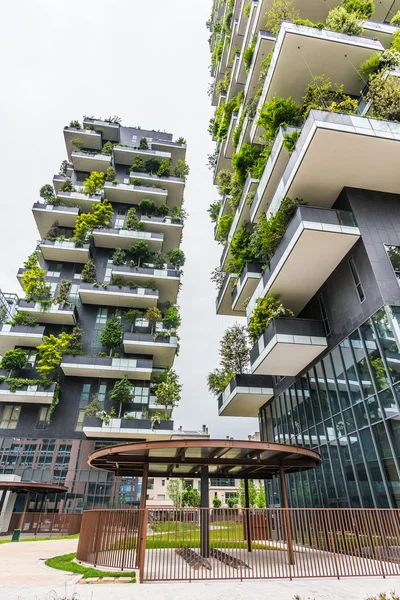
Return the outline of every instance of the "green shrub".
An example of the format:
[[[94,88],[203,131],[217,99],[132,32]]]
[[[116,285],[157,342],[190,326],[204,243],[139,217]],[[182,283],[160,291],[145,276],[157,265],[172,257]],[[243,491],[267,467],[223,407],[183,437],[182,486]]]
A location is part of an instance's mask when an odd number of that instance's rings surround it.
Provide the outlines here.
[[[219,192],[221,196],[224,196],[231,193],[231,188],[232,172],[226,169],[223,169],[218,172],[216,179],[216,183]]]
[[[303,120],[301,107],[297,105],[295,101],[290,97],[285,99],[275,96],[273,99],[265,103],[259,113],[257,124],[265,129],[265,137],[267,141],[274,139],[280,126],[300,126]]]
[[[371,19],[374,12],[375,6],[373,0],[346,0],[343,2],[343,6],[348,13],[353,13],[360,19]]]
[[[112,142],[108,141],[103,145],[101,153],[104,155],[111,156],[113,151],[113,146]]]
[[[343,93],[343,85],[339,86],[333,84],[329,78],[322,75],[320,76],[314,76],[313,80],[307,87],[305,95],[303,98],[303,107],[304,117],[307,117],[311,109],[327,110],[333,112],[340,112],[352,114],[356,114],[358,109],[358,101]]]
[[[300,135],[300,131],[296,130],[291,133],[292,134],[286,133],[283,136],[283,142],[282,144],[285,149],[291,154],[293,151],[296,145],[298,139]]]
[[[126,259],[126,252],[120,248],[116,248],[112,256],[112,264],[115,266],[121,266],[125,265]]]
[[[250,248],[250,233],[246,228],[246,226],[242,226],[237,229],[230,243],[230,257],[227,263],[226,271],[235,274],[239,274],[242,270],[246,262],[250,262],[254,261],[254,256]]]
[[[400,80],[396,77],[390,75],[384,80],[380,73],[378,73],[371,76],[369,82],[369,89],[366,100],[371,102],[371,112],[374,117],[387,120],[398,121],[400,120]]]
[[[377,72],[382,68],[383,64],[380,58],[380,54],[376,53],[369,57],[360,65],[359,70],[361,77],[368,82],[369,76]]]
[[[145,161],[145,169],[147,173],[152,174],[157,174],[161,164],[161,161],[155,158],[151,158]]]
[[[140,140],[139,147],[140,149],[144,149],[147,150],[148,148],[148,144],[147,139],[146,137],[142,137]]]
[[[217,232],[217,240],[221,242],[226,242],[231,228],[232,223],[234,218],[232,214],[226,214],[221,217],[218,221]]]
[[[110,182],[114,182],[114,181],[116,178],[116,171],[114,167],[112,166],[111,166],[107,169],[105,177],[105,181]]]
[[[170,160],[166,159],[163,159],[158,169],[157,174],[160,177],[169,177],[171,168]]]
[[[350,13],[342,6],[338,6],[330,11],[327,18],[326,23],[327,28],[333,31],[344,33],[350,35],[361,36],[363,29],[359,22],[359,17],[354,13]]]
[[[84,265],[81,275],[82,277],[82,282],[91,283],[95,283],[96,281],[96,266],[93,260],[89,259]]]
[[[273,0],[272,7],[265,13],[266,20],[265,29],[274,34],[278,34],[282,21],[293,21],[299,19],[299,11],[294,8],[293,4],[293,0]]]
[[[156,209],[156,216],[161,217],[166,217],[169,213],[169,208],[165,203],[161,203]]]
[[[144,229],[144,223],[142,222],[138,219],[136,209],[132,207],[128,209],[127,214],[125,221],[125,225],[126,229],[140,231]]]
[[[311,21],[307,19],[296,19],[292,22],[296,25],[305,26],[313,28],[316,28],[321,30],[325,28],[325,27],[324,23],[314,23]]]
[[[93,195],[99,192],[104,185],[105,177],[105,173],[93,171],[90,174],[88,178],[84,181],[84,185],[85,193],[89,195]]]
[[[168,254],[168,259],[171,264],[177,269],[181,268],[185,263],[185,255],[183,251],[179,249],[172,249]]]
[[[130,171],[135,172],[144,172],[146,171],[143,159],[139,156],[136,156],[132,165],[130,168]]]
[[[218,219],[219,214],[221,207],[222,202],[221,201],[217,201],[213,203],[212,203],[207,210],[210,216],[212,223],[216,223]]]
[[[243,186],[245,182],[248,175],[251,171],[262,151],[261,147],[251,144],[243,144],[239,152],[234,155],[232,160],[232,164],[237,174],[239,181]]]
[[[79,138],[74,138],[71,142],[72,146],[74,151],[79,152],[84,148],[84,142]]]
[[[390,22],[390,24],[396,26],[400,26],[400,9],[393,17]]]
[[[157,210],[157,207],[154,201],[150,199],[143,199],[139,202],[138,206],[140,210],[141,213],[145,215],[150,217],[155,215]]]
[[[256,40],[257,40],[256,36],[254,36],[249,46],[244,50],[243,55],[243,62],[247,73],[249,72],[250,68],[252,62],[256,44]]]
[[[216,369],[208,375],[207,380],[209,390],[213,395],[218,396],[222,393],[229,384],[233,377],[233,375],[229,373],[222,369]]]
[[[189,167],[185,161],[183,160],[179,160],[174,168],[174,176],[178,178],[186,179],[189,173]]]
[[[280,300],[272,297],[267,297],[263,298],[258,298],[257,301],[256,306],[250,318],[248,326],[248,333],[253,343],[256,343],[258,339],[273,319],[279,317],[294,316],[294,313],[290,310],[285,308]]]

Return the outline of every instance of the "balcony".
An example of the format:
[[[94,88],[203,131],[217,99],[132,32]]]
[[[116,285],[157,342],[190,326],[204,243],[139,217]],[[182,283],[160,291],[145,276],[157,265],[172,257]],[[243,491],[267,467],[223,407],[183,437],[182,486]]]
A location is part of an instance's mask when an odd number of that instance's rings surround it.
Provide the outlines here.
[[[71,156],[73,149],[72,140],[79,138],[83,143],[85,148],[91,150],[96,150],[101,151],[102,147],[102,137],[101,133],[92,130],[84,129],[79,129],[68,127],[64,127],[64,137],[69,161],[71,160]]]
[[[41,237],[45,237],[55,221],[57,221],[60,227],[67,227],[71,228],[75,227],[76,219],[79,214],[79,208],[64,206],[58,206],[37,202],[33,206],[32,212]]]
[[[237,229],[249,222],[250,216],[249,195],[254,195],[258,187],[259,180],[248,176],[244,186],[240,201],[234,216],[228,236],[227,246],[228,250],[225,260],[229,257],[229,247],[233,237]]]
[[[132,182],[138,182],[148,189],[152,188],[153,190],[157,188],[164,190],[167,190],[168,195],[166,204],[171,208],[175,206],[181,206],[183,200],[183,196],[185,185],[185,180],[180,178],[172,177],[167,178],[165,177],[160,177],[146,173],[134,172],[130,171],[130,178]]]
[[[141,214],[140,220],[145,226],[146,233],[147,232],[155,233],[160,232],[163,237],[162,249],[165,254],[168,254],[171,250],[179,247],[181,242],[183,229],[183,224],[180,220],[175,220],[168,216],[166,217],[149,217]]]
[[[103,140],[107,141],[118,142],[120,139],[120,127],[119,123],[115,123],[97,119],[85,118],[83,121],[83,125],[92,127],[96,130],[101,132]]]
[[[255,47],[252,61],[248,75],[244,91],[244,103],[249,99],[254,97],[259,87],[260,87],[259,80],[261,72],[262,63],[273,49],[276,37],[269,32],[262,30],[258,32],[257,41]]]
[[[15,392],[10,391],[8,382],[0,382],[0,403],[34,404],[45,405],[51,405],[53,398],[56,384],[52,384],[46,388],[38,385],[24,386],[17,388]]]
[[[171,160],[171,152],[165,152],[161,151],[146,149],[141,149],[130,146],[120,146],[116,145],[113,149],[114,155],[114,160],[116,164],[128,166],[132,165],[136,157],[140,157],[145,161],[151,158],[159,159],[157,160],[161,161],[165,159]]]
[[[158,205],[167,202],[168,192],[166,189],[154,188],[126,183],[115,184],[111,182],[105,182],[104,189],[104,196],[112,202],[137,205],[143,198],[148,198],[154,201]]]
[[[161,151],[159,152],[169,153],[171,157],[171,163],[174,167],[179,160],[185,160],[187,147],[186,144],[182,144],[168,140],[164,140],[153,138],[151,141],[151,146],[152,150]]]
[[[282,199],[286,196],[293,198],[306,198],[310,205],[331,207],[344,187],[358,188],[398,194],[400,190],[398,167],[400,160],[400,123],[316,110],[312,110],[305,123],[270,205],[267,215],[276,212]]]
[[[275,318],[270,323],[251,350],[250,355],[251,368],[252,374],[263,375],[296,376],[306,368],[309,364],[317,359],[327,348],[327,343],[323,323],[319,321],[293,318]]]
[[[170,440],[173,434],[174,421],[162,421],[152,429],[150,419],[111,419],[108,425],[104,423],[98,418],[93,418],[85,417],[83,427],[83,431],[88,438],[130,439],[146,441],[157,440]]]
[[[362,24],[363,26],[363,36],[379,40],[383,47],[387,49],[391,46],[393,39],[393,34],[397,31],[398,27],[386,23],[370,21],[366,21]],[[375,10],[373,17],[375,17]],[[394,12],[392,16],[395,14]]]
[[[232,306],[232,292],[238,278],[238,275],[228,273],[225,277],[224,281],[219,291],[216,301],[216,315],[245,316],[246,313],[244,309],[241,311],[238,307],[235,311]]]
[[[111,156],[99,153],[79,152],[73,151],[71,154],[71,158],[74,170],[77,171],[90,172],[94,171],[101,172],[105,173],[111,164]]]
[[[151,355],[153,358],[153,367],[171,367],[173,363],[178,346],[178,342],[177,338],[173,336],[163,337],[155,337],[154,335],[150,334],[124,333],[123,342],[125,353],[130,353],[142,355]]]
[[[44,310],[39,302],[28,302],[24,300],[20,300],[18,307],[18,311],[21,312],[26,313],[35,318],[40,323],[48,324],[67,325],[73,326],[77,324],[77,311],[75,306],[70,306],[66,305],[64,306],[52,304],[49,309]]]
[[[2,324],[4,325],[0,325],[0,354],[13,349],[17,346],[26,347],[36,347],[43,342],[45,327],[30,327],[18,325]]]
[[[272,258],[269,267],[265,270],[262,278],[247,308],[247,316],[251,314],[257,298],[272,295],[279,298],[285,307],[292,310],[296,316],[302,310],[345,257],[360,237],[360,232],[355,222],[353,214],[349,212],[305,206],[299,206]]]
[[[233,378],[224,391],[218,398],[218,412],[219,416],[243,417],[258,417],[259,410],[264,404],[274,396],[272,378],[267,375],[262,375],[258,376],[246,374],[242,374]]]
[[[140,287],[144,285],[150,280],[154,280],[159,294],[159,302],[163,304],[167,302],[176,302],[181,278],[180,272],[172,269],[159,269],[139,267],[119,266],[112,266],[112,275],[120,277],[123,281],[127,281],[136,284]]]
[[[272,58],[259,102],[258,107],[261,108],[265,102],[270,100],[276,95],[283,98],[292,97],[295,102],[301,104],[308,84],[313,80],[312,74],[323,74],[333,82],[340,82],[344,87],[344,92],[349,95],[360,96],[360,77],[353,65],[359,65],[376,52],[383,52],[384,48],[379,41],[326,30],[321,30],[287,22],[283,22],[276,40]],[[254,122],[251,133],[251,141],[256,142],[264,132],[263,128]]]
[[[82,377],[108,378],[113,379],[122,379],[125,375],[130,379],[150,380],[152,371],[152,359],[146,359],[117,358],[105,357],[80,356],[64,356],[61,364],[61,368],[65,376]]]
[[[161,250],[164,238],[163,234],[159,233],[154,233],[143,231],[137,231],[125,229],[111,229],[103,228],[93,230],[93,238],[95,246],[99,248],[118,248],[127,249],[133,245],[136,241],[141,240],[146,241],[150,248],[153,252]]]
[[[325,0],[294,0],[293,4],[295,9],[299,11],[301,19],[308,19],[315,23],[321,22],[325,21],[330,10],[338,6],[342,3],[342,0],[329,0],[329,3]],[[274,0],[263,0],[260,2],[261,6],[260,14],[264,16],[266,11],[268,11],[272,6]]]
[[[64,204],[70,206],[77,207],[83,212],[92,212],[94,205],[95,205],[101,202],[102,198],[101,194],[95,195],[86,195],[85,193],[76,191],[77,192],[70,192],[56,191],[57,198],[61,200]]]
[[[148,308],[157,306],[157,302],[159,297],[159,292],[156,290],[140,288],[134,289],[127,287],[121,287],[114,285],[109,285],[105,288],[94,284],[82,282],[79,288],[79,294],[82,304],[90,304],[102,306],[110,306],[130,308]]]
[[[284,148],[283,143],[285,134],[292,134],[298,128],[288,127],[286,128],[280,127],[269,156],[250,208],[250,221],[254,223],[258,222],[262,213],[265,213],[271,202],[275,192],[290,158],[289,152]]]
[[[46,240],[44,239],[39,243],[38,248],[41,252],[44,260],[49,261],[61,262],[84,263],[91,258],[91,243],[85,243],[82,245],[78,242],[67,240]]]
[[[245,302],[248,298],[251,298],[262,277],[262,263],[246,263],[244,268],[236,284],[231,293],[232,310],[246,311]]]

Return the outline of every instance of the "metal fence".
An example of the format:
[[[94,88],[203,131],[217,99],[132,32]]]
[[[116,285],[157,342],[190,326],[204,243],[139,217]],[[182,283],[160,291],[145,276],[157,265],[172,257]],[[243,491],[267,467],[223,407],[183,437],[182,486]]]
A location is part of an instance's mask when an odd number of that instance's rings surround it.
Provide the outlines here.
[[[146,508],[138,510],[95,510],[85,512],[83,516],[77,559],[96,565],[127,569],[140,568],[140,581],[227,579],[334,577],[400,575],[400,509],[185,509]]]
[[[21,536],[30,537],[53,537],[74,535],[79,534],[82,520],[82,514],[54,513],[32,513],[28,512],[24,513],[9,513],[5,512],[0,515],[0,536],[6,536],[11,535],[15,529],[21,529]],[[23,515],[23,521],[20,520]]]

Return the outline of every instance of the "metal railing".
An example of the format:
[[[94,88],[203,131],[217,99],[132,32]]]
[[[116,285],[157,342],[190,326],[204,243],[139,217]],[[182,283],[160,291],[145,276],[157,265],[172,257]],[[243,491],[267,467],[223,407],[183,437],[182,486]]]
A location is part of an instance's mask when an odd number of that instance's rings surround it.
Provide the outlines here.
[[[11,535],[15,529],[21,529],[21,537],[54,537],[74,535],[79,534],[81,526],[82,514],[30,512],[22,513],[9,513],[5,512],[0,514],[0,536],[6,536]],[[21,517],[23,517],[23,521],[21,523]]]
[[[270,508],[266,509],[146,508],[142,509],[86,511],[83,516],[77,559],[94,565],[128,569],[140,567],[140,581],[174,580],[285,578],[379,576],[400,575],[400,509],[292,509]]]

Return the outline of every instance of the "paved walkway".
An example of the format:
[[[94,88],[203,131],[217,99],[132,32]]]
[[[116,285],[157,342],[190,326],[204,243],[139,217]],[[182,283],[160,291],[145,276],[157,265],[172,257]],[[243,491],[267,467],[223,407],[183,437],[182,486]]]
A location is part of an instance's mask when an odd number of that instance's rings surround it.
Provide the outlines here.
[[[394,590],[400,593],[400,577],[386,578],[353,578],[337,580],[333,579],[263,580],[251,580],[244,582],[219,581],[191,583],[118,584],[104,585],[77,584],[77,575],[68,575],[39,566],[39,559],[65,554],[76,551],[77,539],[34,542],[14,543],[0,545],[0,600],[49,600],[65,598],[71,600],[75,591],[79,600],[188,600],[227,600],[263,600],[267,599],[292,600],[298,594],[302,600],[364,600],[369,596]]]

